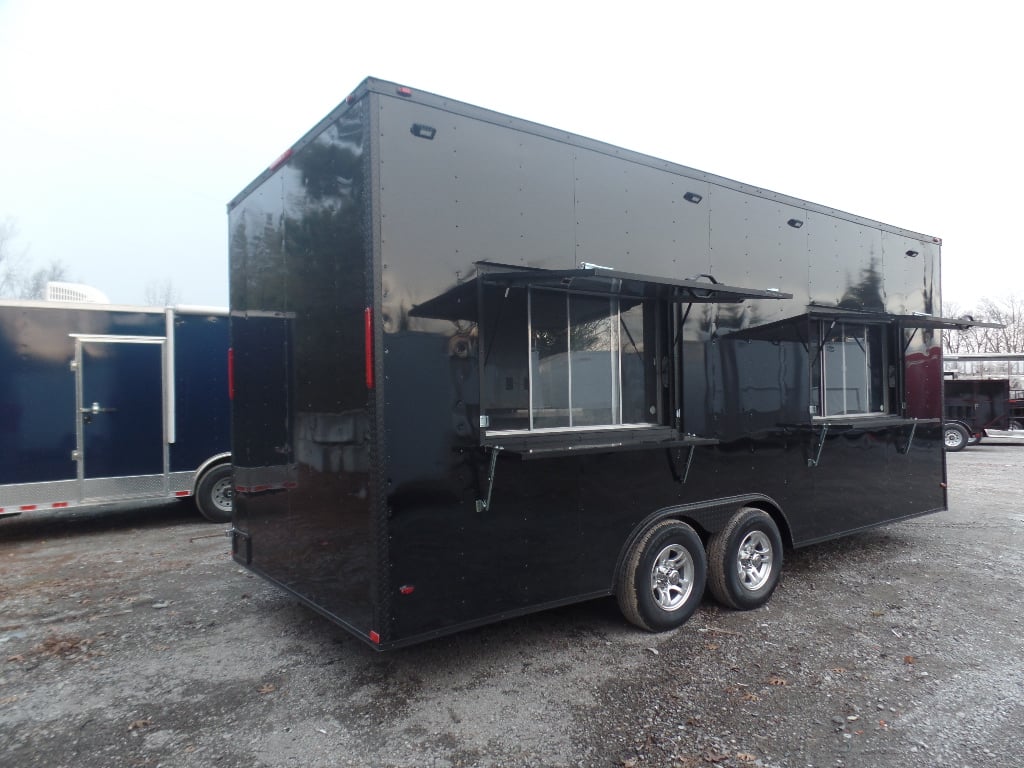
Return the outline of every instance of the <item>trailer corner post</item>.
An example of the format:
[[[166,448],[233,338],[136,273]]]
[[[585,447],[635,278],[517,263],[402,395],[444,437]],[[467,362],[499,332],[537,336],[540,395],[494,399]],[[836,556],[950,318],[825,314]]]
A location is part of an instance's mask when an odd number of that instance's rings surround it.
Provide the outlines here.
[[[165,439],[167,444],[174,444],[176,440],[176,427],[175,352],[175,314],[173,308],[169,307],[165,309],[165,336],[164,355],[165,417]]]

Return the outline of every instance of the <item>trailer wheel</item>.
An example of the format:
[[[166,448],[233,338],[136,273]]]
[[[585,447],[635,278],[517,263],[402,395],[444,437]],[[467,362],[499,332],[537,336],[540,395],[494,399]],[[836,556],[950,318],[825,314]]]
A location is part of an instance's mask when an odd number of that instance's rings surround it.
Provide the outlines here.
[[[711,537],[708,547],[709,588],[717,600],[724,605],[738,610],[748,610],[759,607],[769,600],[779,581],[783,558],[783,547],[780,533],[773,519],[764,511],[753,508],[741,508],[728,522],[725,528]]]
[[[210,469],[202,476],[197,485],[194,499],[197,507],[201,514],[211,522],[220,523],[230,522],[232,518],[234,488],[231,468],[230,464],[219,464]]]
[[[676,520],[664,520],[651,527],[633,546],[624,559],[617,583],[616,594],[621,611],[630,622],[648,631],[664,631],[681,626],[694,613],[702,598],[706,581],[706,555],[700,538],[691,526]]]
[[[966,447],[969,438],[966,430],[958,424],[946,424],[943,429],[943,435],[945,450],[949,452],[954,452],[959,451]]]
[[[1009,430],[1014,431],[1019,431],[1024,430],[1024,422],[1014,419],[1009,422]]]

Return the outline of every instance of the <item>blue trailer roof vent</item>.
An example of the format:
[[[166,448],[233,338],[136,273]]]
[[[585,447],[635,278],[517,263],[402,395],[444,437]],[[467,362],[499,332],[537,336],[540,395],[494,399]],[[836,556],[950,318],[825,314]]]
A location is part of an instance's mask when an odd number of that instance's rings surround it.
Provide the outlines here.
[[[52,281],[46,284],[46,301],[109,304],[110,300],[102,291],[94,287],[83,284]]]

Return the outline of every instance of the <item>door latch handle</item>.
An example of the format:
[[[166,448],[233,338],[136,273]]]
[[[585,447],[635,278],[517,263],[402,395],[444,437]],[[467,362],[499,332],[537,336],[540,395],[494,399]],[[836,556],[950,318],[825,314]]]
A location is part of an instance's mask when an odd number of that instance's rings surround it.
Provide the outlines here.
[[[109,413],[116,412],[117,408],[109,408],[101,407],[98,402],[93,402],[91,406],[80,408],[80,413],[95,415],[102,413]]]

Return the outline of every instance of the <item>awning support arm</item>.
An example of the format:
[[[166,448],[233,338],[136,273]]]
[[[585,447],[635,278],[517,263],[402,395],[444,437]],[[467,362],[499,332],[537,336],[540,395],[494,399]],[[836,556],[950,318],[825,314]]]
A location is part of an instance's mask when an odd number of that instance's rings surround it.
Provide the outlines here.
[[[674,480],[680,484],[686,484],[695,452],[696,445],[690,445],[686,462],[685,467],[681,476],[672,455],[672,449],[666,449],[667,455]]]
[[[917,423],[916,420],[911,429],[906,446],[899,452],[902,454],[906,454],[910,451],[916,432]]]
[[[498,456],[502,449],[499,445],[491,448],[491,456],[488,477],[488,485],[486,499],[476,499],[476,511],[479,513],[488,511],[490,507],[496,473],[496,467]]]
[[[909,335],[903,348],[903,351],[904,357],[919,329],[915,327]]]
[[[822,430],[817,448],[816,454],[814,458],[808,458],[807,462],[808,468],[814,468],[818,466],[820,462],[820,459],[829,429],[829,425],[827,423],[822,426]]]

